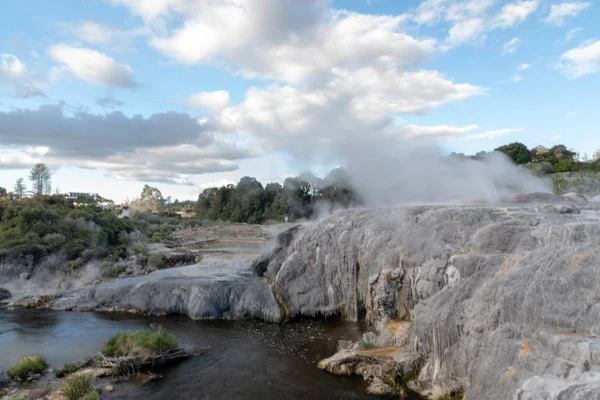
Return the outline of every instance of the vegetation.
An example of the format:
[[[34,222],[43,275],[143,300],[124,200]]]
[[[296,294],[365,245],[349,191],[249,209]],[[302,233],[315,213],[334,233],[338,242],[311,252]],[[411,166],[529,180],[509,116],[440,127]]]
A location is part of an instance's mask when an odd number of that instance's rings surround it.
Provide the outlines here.
[[[164,327],[152,325],[149,330],[140,330],[133,332],[121,332],[111,337],[105,344],[101,353],[108,357],[143,357],[160,355],[166,351],[179,347],[176,339],[171,335],[165,332]]]
[[[346,207],[360,204],[361,200],[349,183],[349,179],[342,170],[335,170],[323,181],[311,176],[285,179],[283,186],[278,183],[270,183],[264,186],[253,177],[244,177],[235,185],[229,185],[218,188],[210,188],[203,191],[200,195],[197,202],[196,211],[199,218],[205,220],[217,220],[248,223],[261,223],[271,220],[282,221],[286,215],[291,220],[302,218],[310,218],[317,210],[320,203],[330,209],[334,207]]]
[[[374,343],[361,341],[358,344],[358,348],[361,350],[369,350],[374,349],[377,347]]]
[[[77,371],[77,367],[74,364],[70,363],[65,363],[63,367],[63,371],[65,375],[68,375],[73,373]]]
[[[71,374],[64,378],[63,383],[61,390],[62,394],[70,400],[78,400],[91,393],[96,393],[92,385],[94,379],[91,375],[81,374]],[[93,397],[85,397],[88,398],[95,398]]]
[[[40,374],[45,371],[48,367],[48,365],[44,359],[36,355],[31,356],[27,356],[22,359],[14,366],[7,371],[8,376],[12,379],[17,381],[21,381],[26,379],[31,376],[36,374]]]
[[[517,142],[516,142],[496,148],[495,150],[506,154],[510,158],[517,164],[523,164],[527,163],[531,161],[531,153],[529,149],[524,144]]]
[[[29,175],[29,179],[32,184],[32,193],[37,196],[47,195],[51,193],[51,174],[49,169],[46,165],[42,163],[37,163],[31,170]]]
[[[153,253],[148,255],[147,261],[148,267],[154,270],[155,269],[162,269],[164,266],[165,262],[164,257],[162,253]]]

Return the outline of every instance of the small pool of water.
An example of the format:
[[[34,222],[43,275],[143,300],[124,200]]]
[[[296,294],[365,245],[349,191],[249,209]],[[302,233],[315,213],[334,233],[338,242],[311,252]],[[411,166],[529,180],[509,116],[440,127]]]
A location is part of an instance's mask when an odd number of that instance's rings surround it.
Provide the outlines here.
[[[309,320],[297,321],[282,325],[250,321],[194,321],[186,317],[173,316],[161,317],[149,317],[125,314],[82,313],[27,310],[0,310],[0,369],[6,369],[24,356],[34,354],[42,355],[54,367],[60,367],[66,362],[73,362],[98,352],[106,339],[118,331],[145,328],[152,323],[164,325],[179,341],[182,346],[197,345],[211,346],[207,354],[161,371],[165,378],[142,386],[131,383],[117,385],[114,392],[102,394],[105,399],[282,399],[286,400],[315,399],[380,399],[365,393],[365,384],[360,377],[340,377],[318,370],[316,365],[319,360],[334,353],[339,339],[359,339],[363,332],[358,324],[332,320],[323,321]]]

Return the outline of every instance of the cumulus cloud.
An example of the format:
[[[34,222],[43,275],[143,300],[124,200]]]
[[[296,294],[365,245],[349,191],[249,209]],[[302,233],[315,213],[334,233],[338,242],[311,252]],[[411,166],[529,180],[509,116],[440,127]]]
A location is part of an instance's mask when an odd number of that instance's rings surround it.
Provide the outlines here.
[[[447,103],[462,100],[485,93],[482,88],[468,84],[453,83],[437,71],[423,71],[403,72],[393,68],[383,72],[375,68],[363,68],[351,74],[343,70],[334,71],[335,78],[330,82],[304,90],[288,85],[272,85],[266,88],[252,88],[247,91],[245,100],[238,105],[227,107],[217,119],[216,125],[222,130],[242,133],[260,139],[266,151],[283,151],[303,159],[310,159],[319,155],[336,153],[340,143],[356,143],[363,147],[374,141],[396,145],[402,140],[433,139],[443,140],[464,132],[464,128],[434,127],[422,128],[412,125],[407,126],[390,117],[399,113],[425,113]]]
[[[558,67],[560,69],[571,79],[579,78],[600,71],[600,41],[596,41],[570,50],[562,54]]]
[[[521,64],[516,68],[520,71],[524,71],[530,68],[531,66],[531,65],[527,63],[523,63]]]
[[[235,161],[254,156],[251,151],[216,138],[209,126],[200,123],[187,114],[171,112],[153,114],[147,118],[140,116],[129,117],[117,111],[104,115],[97,115],[86,112],[79,112],[68,116],[63,105],[44,105],[35,110],[26,109],[0,113],[0,150],[12,154],[26,154],[28,162],[32,160],[42,160],[51,165],[71,164],[86,168],[104,168],[118,178],[175,183],[184,183],[184,176],[212,172],[232,171],[238,167]],[[0,168],[15,168],[14,158],[0,157]],[[47,149],[43,152],[32,152],[31,149]]]
[[[486,39],[484,33],[487,29],[482,18],[472,18],[467,20],[461,21],[453,25],[449,32],[449,35],[447,39],[447,43],[452,46],[454,46],[469,43],[479,43]]]
[[[561,139],[563,137],[560,135],[557,135],[553,136],[549,139],[552,141],[557,141]]]
[[[503,50],[505,54],[508,53],[514,53],[517,49],[521,42],[521,40],[519,37],[515,37],[503,45]]]
[[[63,64],[75,75],[79,78],[94,84],[109,87],[122,87],[129,88],[138,86],[135,80],[135,73],[131,67],[127,65],[118,63],[113,59],[102,53],[90,49],[79,47],[73,47],[61,44],[49,48],[49,55],[56,61]]]
[[[352,69],[376,65],[405,67],[428,60],[435,49],[436,43],[434,39],[417,39],[402,31],[408,16],[370,15],[331,9],[328,0],[307,0],[302,2],[273,0],[199,1],[194,2],[172,1],[158,1],[156,7],[136,0],[117,0],[113,2],[124,5],[150,23],[179,16],[184,22],[169,25],[169,29],[155,29],[149,43],[170,58],[185,64],[214,63],[227,66],[242,77],[274,79],[296,84],[307,81],[317,80],[329,74],[332,68]]]
[[[188,107],[198,109],[209,110],[215,114],[218,114],[229,105],[230,98],[228,91],[221,91],[205,92],[205,91],[190,95],[186,98],[185,102]]]
[[[478,139],[492,139],[510,134],[511,133],[522,132],[525,130],[521,128],[506,128],[504,129],[500,129],[486,132],[478,134],[468,135],[463,138],[469,140]]]
[[[579,2],[566,2],[558,4],[552,5],[548,16],[544,18],[545,23],[555,26],[562,26],[564,23],[566,18],[571,17],[575,17],[585,10],[591,6],[590,2]]]

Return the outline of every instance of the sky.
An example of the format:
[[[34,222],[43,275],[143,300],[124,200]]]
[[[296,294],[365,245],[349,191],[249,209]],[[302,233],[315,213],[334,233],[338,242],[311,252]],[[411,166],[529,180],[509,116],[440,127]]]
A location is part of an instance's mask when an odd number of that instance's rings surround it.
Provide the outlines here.
[[[417,144],[437,146],[446,154],[453,151],[472,154],[518,140],[528,146],[564,144],[582,154],[591,155],[600,149],[600,5],[595,1],[524,0],[302,0],[23,0],[2,3],[0,31],[0,185],[9,189],[36,163],[43,162],[51,168],[53,186],[60,192],[94,192],[118,202],[139,196],[144,184],[155,186],[172,199],[195,199],[203,188],[237,182],[242,176],[253,176],[263,182],[279,181],[307,170],[322,176],[331,168],[348,164],[365,152],[383,150],[399,154]]]

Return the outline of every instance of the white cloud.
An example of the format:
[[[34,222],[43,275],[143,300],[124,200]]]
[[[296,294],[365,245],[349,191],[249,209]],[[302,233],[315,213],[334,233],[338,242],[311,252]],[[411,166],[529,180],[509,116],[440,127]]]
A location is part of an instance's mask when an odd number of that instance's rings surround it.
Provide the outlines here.
[[[495,17],[494,26],[502,28],[508,28],[525,21],[530,14],[537,10],[539,4],[539,0],[526,0],[522,1],[507,4],[503,6],[500,13]]]
[[[229,105],[230,98],[229,97],[229,93],[225,91],[204,92],[206,91],[190,95],[185,101],[186,105],[191,108],[202,109],[207,109],[214,113],[214,114],[218,114]]]
[[[142,27],[125,30],[119,29],[111,25],[100,23],[93,21],[86,20],[76,25],[67,25],[66,29],[80,40],[96,45],[101,45],[110,46],[111,49],[118,51],[131,50],[133,45],[132,40],[138,37],[144,37],[150,35],[151,30],[146,27]]]
[[[0,68],[0,73],[2,77],[8,80],[18,80],[25,76],[26,72],[26,66],[15,56],[11,54],[2,54],[2,62]]]
[[[560,135],[557,135],[553,136],[549,139],[552,141],[557,141],[561,139],[563,137]]]
[[[486,132],[478,134],[468,135],[463,138],[469,140],[480,139],[492,139],[510,134],[511,133],[522,132],[525,130],[521,128],[507,128],[505,129],[500,129]]]
[[[307,0],[300,2],[273,0],[247,0],[196,2],[170,1],[159,1],[156,7],[146,6],[146,2],[131,0],[119,0],[114,3],[124,4],[147,21],[152,21],[179,16],[183,22],[169,25],[169,29],[156,30],[149,43],[167,56],[181,63],[188,64],[213,63],[226,66],[239,75],[248,78],[264,78],[297,84],[327,78],[333,68],[352,69],[375,65],[405,67],[420,63],[429,59],[436,47],[435,39],[419,40],[403,32],[404,25],[408,20],[408,16],[370,15],[331,9],[328,0]]]
[[[505,54],[508,53],[514,53],[517,49],[521,42],[521,40],[519,37],[515,37],[503,45],[503,50]]]
[[[224,109],[217,125],[223,130],[237,132],[261,139],[266,151],[282,151],[301,157],[310,157],[319,152],[338,152],[338,147],[353,144],[370,145],[375,141],[392,144],[401,139],[406,139],[406,128],[397,124],[392,116],[399,113],[424,113],[450,102],[459,101],[484,93],[483,89],[474,85],[453,83],[436,71],[401,72],[395,69],[384,71],[374,68],[364,68],[353,73],[343,70],[334,70],[335,78],[330,82],[303,90],[290,86],[272,85],[264,89],[252,88],[247,91],[245,100],[240,104]]]
[[[527,63],[522,63],[524,64],[521,64],[516,68],[520,71],[524,71],[530,68],[531,66],[531,65]]]
[[[575,111],[567,112],[565,115],[568,117],[572,117],[578,114],[580,112],[577,110],[573,110]]]
[[[510,28],[525,21],[529,15],[537,9],[539,0],[518,1],[504,5],[496,15],[490,15],[492,6],[496,5],[496,0],[488,0],[446,1],[438,2],[428,0],[422,4],[430,4],[430,14],[431,24],[438,22],[443,15],[444,20],[451,23],[448,36],[446,40],[446,45],[441,47],[442,50],[465,44],[480,44],[486,40],[486,33],[499,28]],[[418,19],[422,14],[416,14],[412,19]],[[434,10],[437,2],[441,6]]]
[[[48,85],[47,77],[37,77],[32,75],[29,71],[27,67],[19,58],[12,54],[3,54],[1,58],[0,69],[0,83],[5,83],[13,89],[12,97],[23,98],[46,97],[45,91]]]
[[[513,82],[518,83],[522,81],[523,81],[524,77],[522,76],[523,75],[517,74],[513,76],[512,79]]]
[[[455,139],[468,132],[478,129],[477,125],[472,124],[467,126],[462,127],[446,126],[448,125],[432,126],[406,125],[400,129],[400,133],[404,139],[419,139],[450,140]]]
[[[564,23],[566,18],[571,17],[575,17],[583,11],[591,6],[591,2],[566,2],[554,5],[551,6],[550,12],[548,16],[544,20],[547,24],[557,26],[562,26]]]
[[[487,29],[482,18],[473,18],[463,21],[461,21],[453,25],[449,32],[449,35],[447,39],[447,43],[452,46],[454,46],[469,43],[477,43],[485,40],[485,35],[483,34]]]
[[[566,36],[565,41],[568,42],[574,38],[577,34],[583,30],[583,28],[579,27],[569,30]]]
[[[600,41],[596,41],[570,50],[562,54],[558,67],[560,69],[569,77],[573,79],[582,77],[600,71]]]
[[[109,87],[133,87],[137,86],[133,69],[127,65],[118,63],[113,59],[102,53],[90,49],[79,47],[72,47],[62,44],[49,47],[49,54],[54,60],[63,64],[74,74],[78,77],[86,81],[99,85]]]

